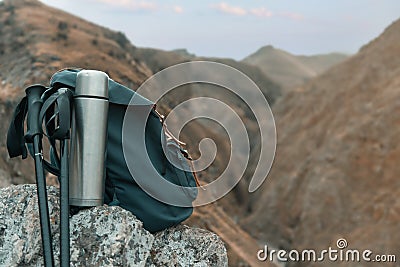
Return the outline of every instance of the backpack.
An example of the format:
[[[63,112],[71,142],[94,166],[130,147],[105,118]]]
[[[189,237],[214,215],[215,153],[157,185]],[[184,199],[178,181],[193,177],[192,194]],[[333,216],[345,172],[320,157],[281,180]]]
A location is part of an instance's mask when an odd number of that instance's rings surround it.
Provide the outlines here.
[[[151,232],[156,232],[178,224],[188,218],[193,213],[193,207],[189,205],[183,207],[173,205],[159,201],[144,191],[132,176],[125,161],[122,144],[123,140],[122,131],[125,113],[129,107],[135,109],[129,102],[133,96],[138,98],[142,105],[146,105],[152,109],[147,119],[145,130],[145,138],[146,152],[133,148],[130,152],[131,157],[143,157],[147,154],[158,173],[166,180],[176,185],[182,186],[182,195],[188,203],[192,203],[196,198],[198,193],[197,188],[198,183],[195,173],[190,170],[189,162],[190,158],[187,152],[181,146],[178,140],[171,135],[165,125],[163,118],[155,109],[155,104],[132,90],[114,81],[109,78],[109,103],[105,171],[106,175],[105,186],[104,203],[111,206],[119,206],[130,211],[143,222],[144,228]],[[27,158],[27,151],[24,140],[24,122],[27,110],[26,102],[24,98],[17,107],[10,125],[7,137],[7,147],[11,158],[19,156]],[[54,74],[51,79],[49,88],[42,97],[44,103],[43,107],[47,106],[45,100],[57,100],[56,90],[66,88],[73,93],[75,89],[76,76],[80,69],[65,69]],[[59,176],[59,159],[55,145],[55,141],[50,139],[49,142],[51,146],[50,153],[51,162],[44,161],[44,168],[55,175]],[[135,124],[135,114],[131,114],[129,123]],[[179,162],[182,168],[178,168],[173,162]],[[151,175],[145,179],[152,180]]]

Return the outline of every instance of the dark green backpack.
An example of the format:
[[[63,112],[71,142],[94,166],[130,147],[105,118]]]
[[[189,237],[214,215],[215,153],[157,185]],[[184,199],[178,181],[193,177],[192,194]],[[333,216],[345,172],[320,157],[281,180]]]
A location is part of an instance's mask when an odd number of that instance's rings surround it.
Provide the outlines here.
[[[146,151],[134,148],[130,152],[131,157],[143,157],[147,154],[158,173],[165,179],[173,184],[181,186],[184,192],[183,197],[187,203],[191,203],[196,199],[198,191],[195,174],[191,172],[188,164],[189,156],[176,141],[173,146],[167,146],[168,159],[164,153],[162,141],[165,134],[163,120],[156,111],[154,103],[136,93],[132,90],[110,79],[109,84],[109,97],[108,132],[106,163],[106,182],[104,204],[119,206],[131,212],[144,223],[144,227],[152,233],[175,225],[187,219],[193,213],[193,206],[182,207],[164,203],[147,194],[137,183],[133,178],[125,161],[122,144],[122,130],[125,113],[129,107],[135,112],[135,108],[129,102],[133,96],[137,97],[143,105],[151,106],[151,112],[147,118],[145,130],[145,139]],[[26,157],[26,147],[20,142],[23,137],[23,129],[19,129],[23,123],[24,113],[27,109],[20,104],[17,108],[10,126],[7,143],[10,157],[21,156]],[[76,77],[78,70],[68,69],[54,74],[50,82],[51,91],[55,92],[61,88],[67,88],[74,92]],[[57,175],[57,162],[46,164],[47,170]],[[170,162],[171,155],[176,157],[178,162],[182,164],[184,168],[178,168]],[[135,113],[130,116],[129,123],[135,125]],[[52,156],[52,161],[56,161],[57,157]],[[154,179],[151,175],[145,179]]]

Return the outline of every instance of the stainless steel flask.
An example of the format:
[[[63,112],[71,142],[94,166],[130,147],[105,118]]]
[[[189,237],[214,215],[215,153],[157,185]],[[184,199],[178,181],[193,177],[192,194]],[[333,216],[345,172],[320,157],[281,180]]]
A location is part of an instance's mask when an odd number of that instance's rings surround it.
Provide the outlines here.
[[[107,130],[108,112],[108,77],[106,73],[94,70],[83,70],[77,73],[72,124],[72,132],[70,148],[71,150],[69,161],[70,176],[69,184],[70,188],[69,197],[70,205],[77,206],[95,206],[102,205],[103,201],[105,184],[105,161]]]

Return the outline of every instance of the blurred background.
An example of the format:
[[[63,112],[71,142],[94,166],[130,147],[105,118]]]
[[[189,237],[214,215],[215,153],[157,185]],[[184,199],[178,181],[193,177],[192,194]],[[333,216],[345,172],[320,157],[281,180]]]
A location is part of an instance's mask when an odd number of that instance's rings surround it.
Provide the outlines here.
[[[97,69],[107,72],[113,79],[135,89],[151,75],[174,64],[195,60],[211,60],[229,65],[248,75],[260,88],[272,108],[276,120],[278,142],[275,160],[267,180],[255,193],[248,193],[247,189],[260,153],[260,134],[253,113],[239,98],[216,86],[188,85],[174,90],[158,103],[159,112],[166,114],[182,101],[198,96],[214,97],[230,105],[244,122],[250,137],[250,160],[242,180],[231,193],[215,203],[195,209],[194,215],[185,223],[213,230],[227,245],[230,266],[269,266],[256,260],[257,251],[266,245],[285,250],[335,247],[338,238],[346,238],[349,248],[370,249],[376,254],[395,254],[400,262],[400,197],[400,33],[400,2],[394,0],[332,1],[324,3],[315,0],[299,1],[194,1],[66,0],[2,0],[0,4],[0,181],[0,188],[11,184],[34,183],[33,162],[9,158],[5,147],[6,133],[13,110],[24,93],[24,87],[33,83],[47,84],[52,74],[61,68],[74,67]],[[213,164],[199,174],[202,182],[210,182],[218,177],[227,165],[230,153],[229,138],[222,127],[210,121],[193,121],[185,127],[180,138],[188,144],[188,149],[195,158],[199,156],[198,145],[203,138],[212,138],[219,149]],[[319,263],[302,262],[298,263],[276,263],[283,266],[363,266],[359,263],[343,262],[327,262]],[[399,263],[375,263],[369,266],[400,266]]]

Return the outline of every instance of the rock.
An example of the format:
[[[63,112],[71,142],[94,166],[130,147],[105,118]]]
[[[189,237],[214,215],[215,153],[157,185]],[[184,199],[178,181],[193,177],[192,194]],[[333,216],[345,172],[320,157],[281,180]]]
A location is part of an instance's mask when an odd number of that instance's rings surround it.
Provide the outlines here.
[[[100,206],[81,211],[70,219],[71,266],[200,266],[228,266],[226,250],[223,243],[216,235],[205,230],[181,226],[174,227],[160,232],[154,236],[144,229],[142,223],[131,213],[119,207]],[[19,185],[0,189],[0,266],[43,266],[43,252],[41,247],[40,224],[35,185]],[[49,201],[49,209],[55,257],[55,265],[59,266],[59,200],[57,188],[51,186],[47,189]]]
[[[80,212],[75,216],[72,217],[71,224],[71,262],[76,266],[144,266],[154,239],[152,235],[143,228],[142,222],[136,219],[133,214],[119,207],[110,207],[103,206],[93,208],[89,210]]]
[[[142,223],[129,212],[118,207],[101,206],[82,211],[72,217],[70,222],[71,266],[144,266],[153,242],[154,237],[142,227]],[[0,197],[0,230],[1,234],[0,241],[1,248],[0,253],[0,266],[17,266],[21,265],[28,266],[35,266],[43,263],[41,244],[40,225],[36,193],[36,187],[32,185],[23,185],[19,186],[12,186],[1,190]],[[53,241],[54,254],[59,255],[59,207],[58,190],[54,187],[48,187],[49,207]],[[60,264],[55,256],[56,266]]]
[[[13,186],[1,189],[0,194],[0,266],[34,265],[36,262],[43,261],[41,257],[41,244],[36,192],[36,187],[27,185],[21,186]],[[58,221],[58,199],[53,196],[57,193],[54,188],[49,188],[48,192],[50,197],[49,207],[49,211],[51,215],[51,222]],[[52,228],[53,238],[59,236],[58,230],[56,225],[52,222]],[[58,244],[54,244],[55,251],[59,250]]]
[[[197,228],[192,228],[182,225],[165,230],[156,234],[151,254],[147,261],[147,266],[164,266],[168,265],[179,266],[194,266],[198,267],[213,266],[228,266],[227,253],[225,248],[218,236],[205,230]]]

